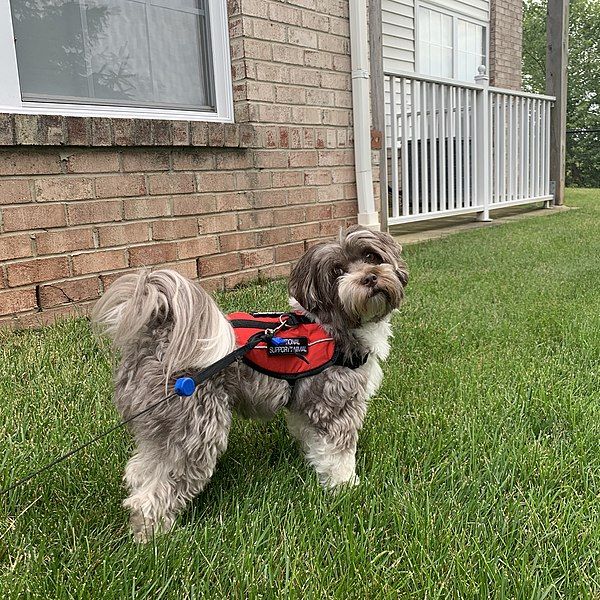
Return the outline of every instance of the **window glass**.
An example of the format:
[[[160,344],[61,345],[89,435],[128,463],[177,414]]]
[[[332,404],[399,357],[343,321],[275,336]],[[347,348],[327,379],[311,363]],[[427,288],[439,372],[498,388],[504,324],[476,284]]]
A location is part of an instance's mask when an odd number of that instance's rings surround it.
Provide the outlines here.
[[[11,6],[22,100],[202,110],[214,110],[213,73],[209,49],[209,22],[205,0],[11,0]]]
[[[422,74],[448,78],[453,78],[471,82],[477,74],[477,70],[480,65],[486,64],[485,45],[485,27],[464,19],[421,6],[419,10],[419,67]]]

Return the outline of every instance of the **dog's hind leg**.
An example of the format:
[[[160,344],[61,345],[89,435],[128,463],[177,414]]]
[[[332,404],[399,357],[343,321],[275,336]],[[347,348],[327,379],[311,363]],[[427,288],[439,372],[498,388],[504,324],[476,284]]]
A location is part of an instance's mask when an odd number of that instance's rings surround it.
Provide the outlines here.
[[[179,418],[173,419],[167,437],[159,440],[155,437],[140,439],[141,429],[137,431],[138,449],[126,466],[125,479],[131,493],[123,503],[130,511],[130,522],[135,541],[146,542],[154,535],[167,532],[172,526],[177,515],[189,501],[202,491],[212,476],[219,456],[225,451],[232,416],[226,398],[222,393],[216,394],[203,389],[199,397],[193,396],[185,406],[179,407]]]

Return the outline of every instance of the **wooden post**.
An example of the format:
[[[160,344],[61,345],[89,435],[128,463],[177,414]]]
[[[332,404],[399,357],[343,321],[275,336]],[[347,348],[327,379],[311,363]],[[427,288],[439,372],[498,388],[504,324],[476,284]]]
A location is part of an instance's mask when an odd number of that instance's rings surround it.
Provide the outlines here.
[[[567,77],[568,23],[568,0],[548,0],[547,17],[546,79],[546,93],[557,98],[551,113],[550,136],[550,170],[551,192],[554,186],[554,205],[560,205],[564,204],[565,182],[566,144]]]
[[[384,74],[383,65],[382,14],[382,0],[370,0],[368,16],[370,63],[371,77],[370,81],[371,91],[371,103],[373,138],[380,139],[379,161],[380,201],[380,218],[382,231],[388,231],[388,192],[386,146],[385,121]]]

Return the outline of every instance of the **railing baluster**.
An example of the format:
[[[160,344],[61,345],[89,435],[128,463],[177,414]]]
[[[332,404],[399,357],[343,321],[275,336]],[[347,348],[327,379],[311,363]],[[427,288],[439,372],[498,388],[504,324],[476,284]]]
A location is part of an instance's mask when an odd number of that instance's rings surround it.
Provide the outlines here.
[[[452,86],[448,88],[449,94],[448,130],[448,170],[449,174],[448,183],[448,193],[449,191],[448,208],[451,210],[456,207],[456,196],[455,173],[456,166],[455,162],[454,129],[453,129],[455,105],[455,100],[454,96],[455,88]]]
[[[396,77],[389,77],[390,83],[390,125],[391,133],[390,137],[391,151],[391,173],[392,195],[392,216],[396,218],[399,214],[399,192],[398,169],[398,141],[399,137],[398,132],[398,117],[396,109]],[[401,102],[400,110],[402,115],[406,111]],[[405,132],[403,127],[401,134],[404,138]],[[401,85],[404,79],[400,79]],[[404,181],[401,185],[404,186]]]
[[[421,132],[421,146],[420,150],[421,162],[420,168],[421,172],[421,213],[429,213],[429,200],[428,179],[429,163],[427,153],[428,140],[427,131],[427,91],[429,83],[425,82],[421,82],[420,89],[420,102],[421,114],[420,118]]]
[[[464,196],[463,183],[464,179],[463,166],[463,128],[464,124],[463,117],[463,107],[462,88],[456,88],[456,169],[456,208],[463,208],[466,206]]]
[[[464,190],[465,206],[472,207],[471,188],[471,158],[470,154],[471,150],[470,133],[470,120],[472,115],[471,110],[471,90],[467,89],[465,92],[464,117],[464,123],[465,127],[464,132]]]
[[[500,127],[500,98],[499,94],[494,94],[494,137],[495,141],[494,146],[494,193],[493,202],[497,203],[501,201],[500,192],[500,137],[503,133]]]
[[[411,135],[411,145],[412,175],[411,179],[412,183],[412,193],[411,197],[412,207],[412,214],[419,214],[419,178],[418,149],[418,121],[417,82],[414,78],[411,82],[411,114],[412,118]]]
[[[523,136],[525,140],[524,157],[525,170],[524,175],[524,198],[528,198],[531,197],[530,182],[531,162],[530,157],[530,113],[531,115],[530,106],[531,102],[529,98],[527,98],[525,104],[525,119],[523,125]]]
[[[550,130],[551,108],[552,104],[546,100],[545,102],[547,108],[546,112],[546,116],[545,129],[547,138],[545,148],[545,154],[544,159],[546,176],[545,180],[545,184],[544,195],[550,195]]]
[[[401,113],[401,177],[402,201],[402,215],[407,217],[409,206],[410,197],[409,184],[408,155],[408,117],[407,113],[408,109],[408,104],[406,90],[406,78],[401,78],[400,83],[400,101],[402,106]]]
[[[516,163],[514,154],[515,146],[515,142],[514,133],[515,129],[514,114],[514,96],[507,96],[508,106],[508,125],[507,129],[508,143],[508,158],[507,162],[508,166],[508,179],[507,183],[508,187],[507,194],[507,198],[510,202],[515,199],[514,190],[516,175]]]
[[[447,156],[446,149],[446,108],[447,86],[443,84],[440,84],[440,108],[439,129],[440,151],[440,194],[439,211],[446,211],[448,208],[447,181],[448,172],[446,157]]]
[[[439,208],[438,193],[438,162],[437,139],[438,135],[437,122],[437,96],[439,86],[436,84],[431,84],[430,109],[431,118],[430,119],[430,140],[431,172],[431,191],[430,212],[438,212]]]

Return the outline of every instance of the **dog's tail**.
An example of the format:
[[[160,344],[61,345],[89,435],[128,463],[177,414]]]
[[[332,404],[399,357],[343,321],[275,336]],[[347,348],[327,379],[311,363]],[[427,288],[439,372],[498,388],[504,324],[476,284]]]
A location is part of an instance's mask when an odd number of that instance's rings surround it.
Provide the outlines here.
[[[161,345],[160,358],[164,364],[166,377],[175,372],[190,369],[201,369],[217,361],[235,348],[235,337],[231,326],[208,293],[199,286],[172,270],[156,270],[158,271],[124,275],[114,282],[94,307],[92,314],[92,321],[96,329],[108,335],[112,340],[115,347],[123,351],[138,344],[144,336]]]

